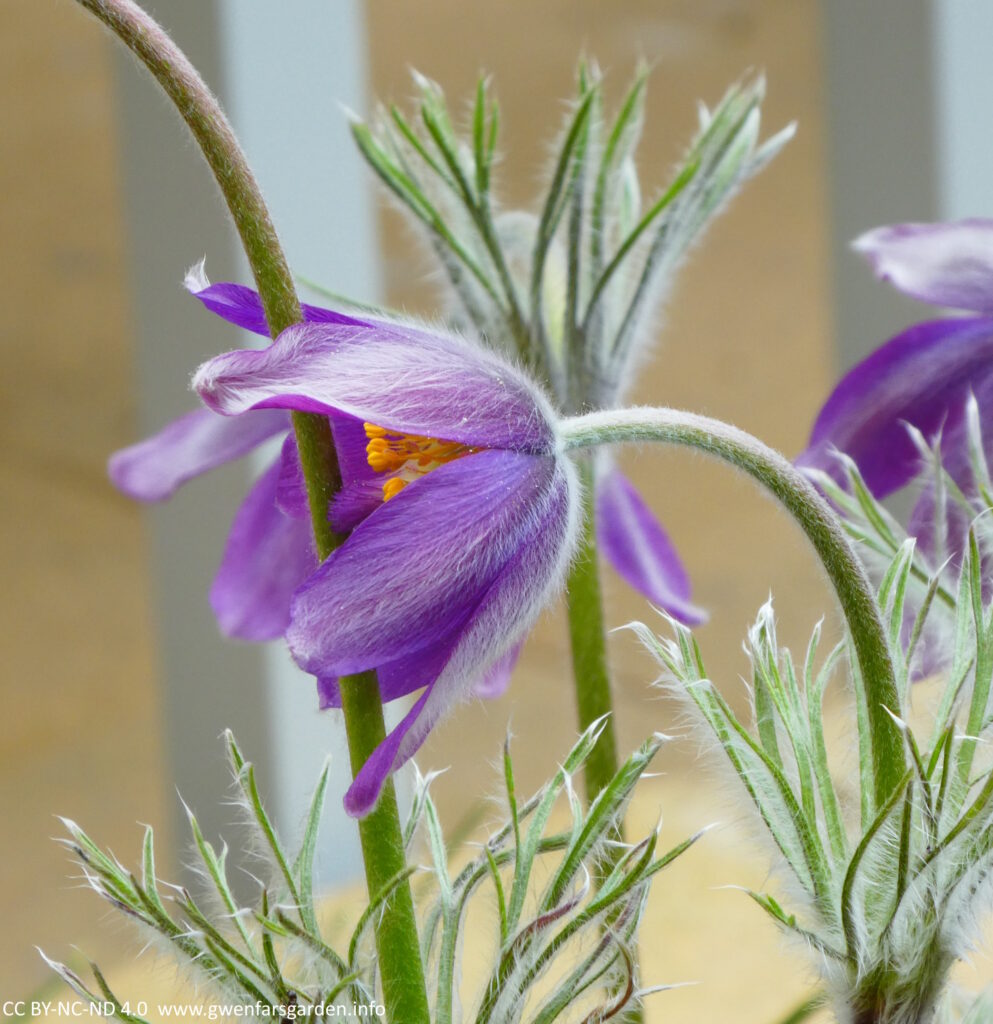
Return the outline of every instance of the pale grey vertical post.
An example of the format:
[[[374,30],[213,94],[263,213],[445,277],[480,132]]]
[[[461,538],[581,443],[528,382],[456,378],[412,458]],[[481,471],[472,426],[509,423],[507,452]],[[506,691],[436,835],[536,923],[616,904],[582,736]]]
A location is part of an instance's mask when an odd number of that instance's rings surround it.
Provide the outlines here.
[[[993,4],[968,0],[822,0],[828,118],[829,192],[835,327],[839,368],[845,368],[907,324],[929,316],[926,308],[875,282],[863,262],[849,251],[850,240],[873,226],[900,221],[924,221],[993,214],[993,134],[989,129],[989,110],[993,108],[993,76],[989,55],[993,32]]]
[[[942,219],[957,219],[975,216],[993,217],[993,57],[993,3],[982,0],[933,0],[932,21],[934,36],[933,52],[935,65],[937,158],[939,170],[939,212]]]
[[[358,0],[297,0],[291,6],[264,0],[159,0],[153,10],[199,67],[228,110],[262,184],[294,270],[362,300],[376,299],[378,288],[374,219],[367,187],[338,103],[364,109],[364,42]],[[340,880],[356,873],[359,859],[355,826],[342,820],[341,793],[347,781],[347,759],[341,731],[330,715],[318,715],[312,680],[295,671],[281,650],[223,642],[216,630],[206,597],[230,521],[255,466],[243,465],[201,478],[151,517],[152,561],[170,775],[212,835],[229,825],[234,814],[222,804],[227,784],[218,737],[223,727],[232,726],[262,776],[280,827],[292,833],[300,824],[314,779],[329,751],[336,767],[321,857],[324,880]],[[146,433],[196,405],[186,386],[192,369],[206,356],[248,341],[203,312],[180,288],[184,269],[206,253],[208,273],[215,279],[247,279],[235,237],[207,169],[156,86],[124,56],[119,74],[123,157],[131,251],[139,427]]]
[[[221,4],[226,86],[232,118],[273,213],[293,272],[326,284],[336,292],[369,302],[377,299],[379,290],[374,211],[363,164],[352,141],[343,107],[364,110],[365,52],[360,0],[297,0],[291,5],[275,4],[268,0],[224,0]],[[303,820],[316,774],[328,751],[333,757],[321,851],[321,878],[342,878],[360,872],[361,863],[355,826],[345,817],[341,800],[350,778],[345,737],[340,715],[318,713],[313,680],[295,668],[281,644],[267,649],[265,684],[267,720],[271,729],[273,783],[284,825],[291,829]]]

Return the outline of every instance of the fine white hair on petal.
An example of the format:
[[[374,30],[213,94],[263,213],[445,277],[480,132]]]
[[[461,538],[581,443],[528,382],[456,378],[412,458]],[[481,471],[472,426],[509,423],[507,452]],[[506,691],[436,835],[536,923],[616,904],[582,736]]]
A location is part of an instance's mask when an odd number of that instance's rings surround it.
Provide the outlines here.
[[[204,256],[189,268],[184,276],[183,284],[185,289],[193,294],[204,290],[210,287],[210,281],[206,274],[205,267],[206,256]]]
[[[550,561],[547,557],[549,552],[540,552],[540,542],[534,537],[533,559],[544,564],[533,580],[521,581],[529,575],[527,570],[515,574],[518,578],[509,585],[499,582],[492,587],[475,618],[436,682],[418,722],[404,740],[397,757],[397,764],[402,763],[419,747],[427,731],[450,711],[469,696],[472,682],[480,672],[506,653],[507,649],[530,630],[542,610],[562,585],[578,538],[581,503],[578,476],[570,459],[560,459],[556,485],[564,487],[562,502],[563,516],[556,551]],[[533,518],[536,530],[542,513],[536,512]]]

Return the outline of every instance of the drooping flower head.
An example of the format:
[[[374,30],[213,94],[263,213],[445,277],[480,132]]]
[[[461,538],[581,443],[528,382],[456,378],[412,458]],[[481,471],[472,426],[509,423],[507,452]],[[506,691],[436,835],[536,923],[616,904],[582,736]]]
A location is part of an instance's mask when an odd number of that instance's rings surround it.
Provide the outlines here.
[[[275,463],[255,484],[236,516],[211,594],[211,604],[224,634],[252,642],[282,637],[289,623],[290,596],[317,566],[309,530],[304,518],[285,514],[293,502],[290,482]],[[141,501],[166,500],[181,485],[203,473],[242,456],[270,438],[289,435],[290,421],[286,410],[273,409],[224,418],[207,408],[182,417],[148,440],[116,453],[109,462],[111,480],[127,495]],[[599,478],[596,498],[601,549],[626,581],[685,624],[697,624],[705,615],[690,601],[690,583],[672,543],[636,491],[617,470],[607,469]],[[252,289],[232,283],[209,283],[200,264],[187,275],[186,286],[209,310],[237,326],[268,338],[268,330],[259,297]],[[345,315],[319,306],[303,305],[305,322],[339,324],[382,324],[385,331],[396,331],[395,323]],[[283,462],[291,460],[296,448],[288,440]]]
[[[306,322],[283,333],[271,347],[224,354],[201,367],[194,384],[208,408],[178,420],[155,437],[112,458],[111,477],[127,493],[144,500],[166,499],[180,484],[283,433],[280,457],[258,479],[236,516],[210,599],[223,629],[247,640],[271,639],[285,634],[297,663],[317,677],[323,706],[340,705],[338,677],[375,669],[385,702],[422,690],[411,710],[359,773],[345,800],[353,815],[370,810],[387,775],[412,755],[437,719],[471,690],[487,697],[502,692],[524,636],[565,571],[576,531],[579,497],[574,467],[560,452],[552,409],[530,379],[497,356],[452,335],[305,306]],[[314,554],[306,492],[289,416],[292,409],[329,416],[344,483],[327,512],[334,529],[350,536],[320,567]],[[264,320],[256,293],[236,285],[209,285],[199,272],[187,282],[205,305],[243,327],[264,332]]]
[[[495,356],[456,338],[404,325],[342,317],[339,322],[306,323],[286,330],[269,349],[230,352],[205,364],[195,377],[194,386],[211,410],[231,418],[279,408],[329,416],[342,469],[343,486],[330,507],[331,524],[349,537],[294,593],[286,639],[298,664],[318,677],[324,702],[339,704],[338,677],[376,669],[385,701],[422,690],[413,707],[360,771],[345,800],[348,811],[361,815],[373,805],[386,776],[414,753],[433,724],[479,680],[503,667],[565,571],[576,532],[579,498],[574,466],[560,451],[553,412],[528,378]],[[307,516],[298,460],[291,441],[286,442],[280,469],[283,512],[291,516]]]

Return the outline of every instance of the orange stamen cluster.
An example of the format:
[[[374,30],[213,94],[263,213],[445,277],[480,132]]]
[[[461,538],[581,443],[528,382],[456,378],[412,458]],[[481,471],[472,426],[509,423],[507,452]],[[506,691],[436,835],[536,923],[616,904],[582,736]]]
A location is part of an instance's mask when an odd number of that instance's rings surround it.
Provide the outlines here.
[[[414,479],[441,465],[471,453],[474,449],[460,443],[398,432],[393,432],[371,423],[364,423],[364,429],[368,442],[366,448],[368,465],[377,473],[389,474],[389,478],[383,482],[382,489],[384,502],[395,496]]]

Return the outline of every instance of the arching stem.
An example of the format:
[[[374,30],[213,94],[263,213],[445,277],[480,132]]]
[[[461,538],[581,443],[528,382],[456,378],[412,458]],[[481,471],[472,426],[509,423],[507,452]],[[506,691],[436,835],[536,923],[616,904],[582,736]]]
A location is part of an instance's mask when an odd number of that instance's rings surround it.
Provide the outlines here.
[[[722,459],[752,476],[787,509],[809,538],[832,584],[845,616],[869,698],[868,716],[872,748],[874,785],[877,804],[882,805],[902,780],[905,770],[905,755],[902,734],[889,712],[900,715],[901,703],[883,619],[870,582],[832,509],[804,476],[786,458],[747,433],[722,422],[694,414],[663,408],[645,408],[597,412],[564,421],[562,433],[566,450],[628,442],[660,442],[696,448]]]
[[[235,224],[254,277],[272,337],[301,319],[301,310],[287,262],[256,181],[225,114],[197,71],[160,25],[131,0],[78,0],[128,46],[164,89],[187,124],[217,181]],[[429,1012],[410,884],[402,883],[377,921],[376,936],[384,999],[389,1020],[428,1024]],[[330,427],[325,416],[294,413],[293,422],[306,483],[317,552],[322,561],[343,541],[330,528],[327,513],[329,499],[341,485]],[[395,790],[388,778],[376,808],[358,823],[370,898],[375,896],[405,870],[405,858]],[[373,672],[339,680],[352,767],[361,766],[386,734],[378,683]]]

